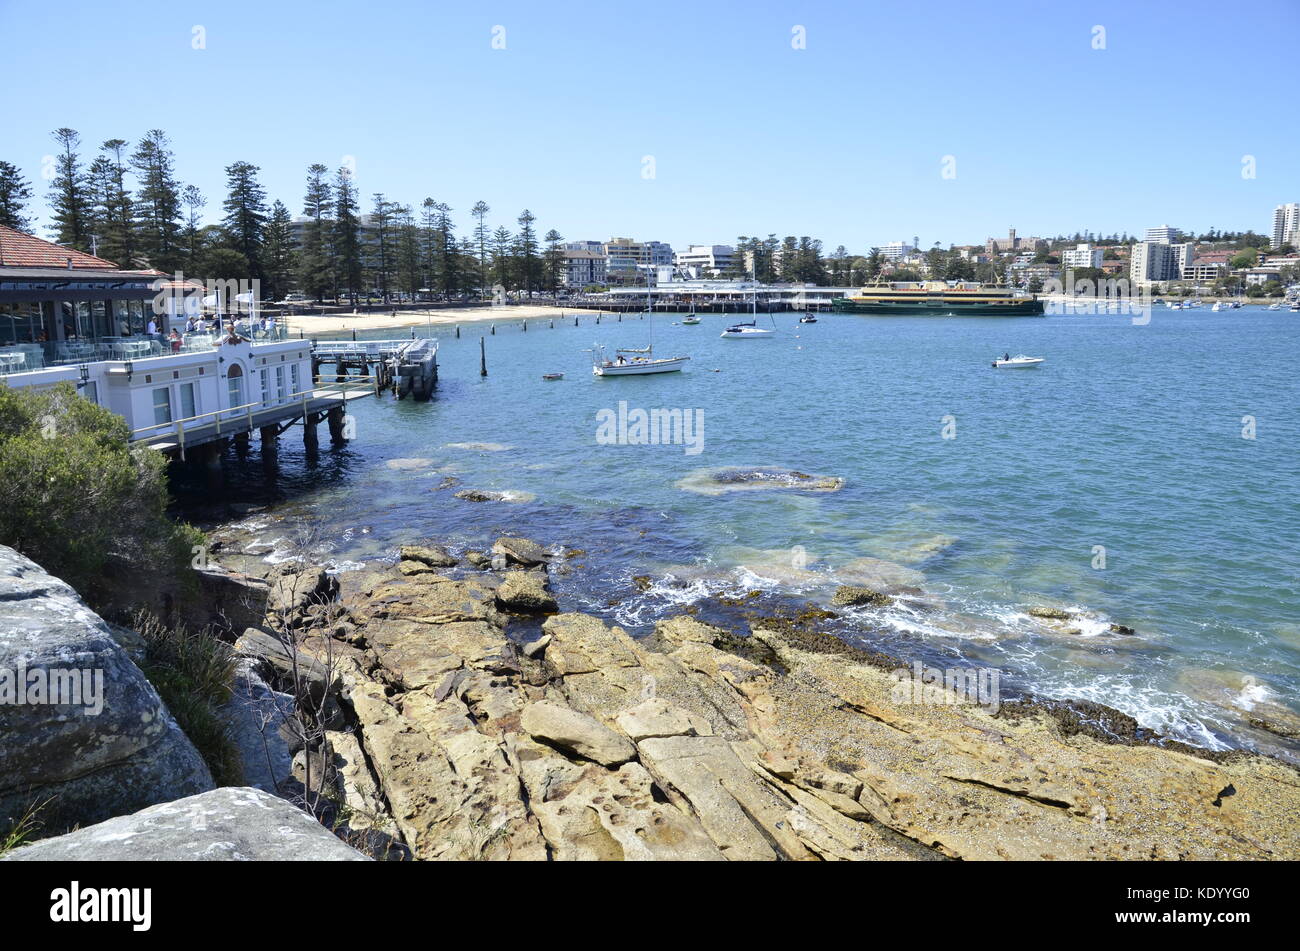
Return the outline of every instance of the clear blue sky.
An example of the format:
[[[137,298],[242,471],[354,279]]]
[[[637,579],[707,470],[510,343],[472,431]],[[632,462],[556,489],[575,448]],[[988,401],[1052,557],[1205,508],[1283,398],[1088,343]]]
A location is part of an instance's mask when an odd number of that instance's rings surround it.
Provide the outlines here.
[[[737,234],[808,234],[853,250],[919,234],[923,245],[978,242],[1013,225],[1022,234],[1134,231],[1165,223],[1189,229],[1267,229],[1274,204],[1300,200],[1300,132],[1295,113],[1300,2],[1289,0],[1228,4],[1206,0],[900,2],[415,2],[30,2],[0,1],[6,91],[0,157],[19,165],[38,187],[41,224],[45,221],[42,157],[54,150],[49,130],[66,125],[80,130],[88,156],[107,137],[135,140],[153,126],[170,133],[181,179],[199,185],[218,214],[227,163],[243,159],[259,165],[268,193],[300,213],[305,166],[354,158],[359,189],[415,205],[429,195],[452,206],[463,232],[476,199],[491,204],[493,222],[509,224],[524,207],[572,240],[626,236],[674,243],[731,243]],[[1243,155],[1255,156],[1257,178],[1241,177]],[[941,178],[941,160],[955,156],[956,178]],[[806,49],[792,49],[793,27],[806,28]],[[191,48],[195,25],[206,30],[206,49]],[[1093,50],[1093,27],[1105,27],[1105,50]],[[642,178],[642,157],[654,156],[655,178]],[[497,25],[505,28],[505,50],[491,48]]]

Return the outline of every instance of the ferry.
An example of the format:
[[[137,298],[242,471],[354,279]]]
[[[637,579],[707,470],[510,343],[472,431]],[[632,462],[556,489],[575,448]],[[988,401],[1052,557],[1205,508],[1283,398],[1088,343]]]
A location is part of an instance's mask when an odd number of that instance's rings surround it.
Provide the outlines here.
[[[835,300],[832,305],[835,312],[881,315],[917,316],[1043,316],[1044,304],[1034,295],[1011,288],[962,282],[926,281],[922,282],[882,282],[863,287],[858,294]]]

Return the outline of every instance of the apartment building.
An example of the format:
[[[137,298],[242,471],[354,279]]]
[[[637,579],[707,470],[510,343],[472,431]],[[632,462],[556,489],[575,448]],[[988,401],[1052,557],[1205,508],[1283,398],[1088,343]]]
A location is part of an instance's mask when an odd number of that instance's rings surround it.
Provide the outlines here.
[[[1271,234],[1271,245],[1275,250],[1286,244],[1300,247],[1300,203],[1279,204],[1274,210]]]
[[[1063,269],[1077,268],[1101,268],[1104,255],[1103,250],[1088,243],[1080,243],[1073,249],[1063,251],[1061,256]]]

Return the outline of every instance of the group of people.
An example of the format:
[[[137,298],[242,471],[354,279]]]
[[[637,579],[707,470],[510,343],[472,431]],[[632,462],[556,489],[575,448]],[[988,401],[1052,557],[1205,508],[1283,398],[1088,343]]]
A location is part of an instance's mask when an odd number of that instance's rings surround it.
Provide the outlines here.
[[[245,336],[251,333],[261,333],[273,336],[278,325],[273,317],[264,316],[252,320],[242,317],[237,320],[227,322],[227,327]],[[186,319],[184,334],[192,334],[215,333],[221,331],[221,322],[219,318],[209,319],[201,315],[197,317],[191,316]]]

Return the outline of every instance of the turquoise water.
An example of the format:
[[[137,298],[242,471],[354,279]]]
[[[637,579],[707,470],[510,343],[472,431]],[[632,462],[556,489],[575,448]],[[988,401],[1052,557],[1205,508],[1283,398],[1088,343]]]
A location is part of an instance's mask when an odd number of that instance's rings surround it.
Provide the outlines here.
[[[673,314],[655,317],[655,353],[692,357],[682,374],[593,379],[586,347],[644,346],[648,322],[637,317],[528,322],[462,326],[462,340],[442,330],[439,393],[428,405],[374,398],[355,403],[356,440],[310,461],[293,434],[283,437],[273,514],[317,525],[319,547],[341,566],[393,554],[393,546],[423,535],[475,547],[506,530],[586,551],[573,572],[555,579],[566,607],[597,610],[637,632],[709,593],[756,590],[825,599],[838,581],[861,580],[866,558],[882,559],[920,574],[885,568],[914,591],[891,608],[850,613],[845,636],[896,654],[998,666],[1007,681],[1048,694],[1096,700],[1120,708],[1149,727],[1210,746],[1271,743],[1242,726],[1253,702],[1294,707],[1300,678],[1300,473],[1300,319],[1290,313],[1248,309],[1227,313],[1157,311],[1144,327],[1123,316],[1052,316],[1036,319],[822,317],[815,326],[778,314],[774,339],[728,341],[717,336],[733,317],[705,316],[700,327],[679,326]],[[603,445],[596,440],[598,412],[628,408],[703,411],[703,451],[689,455],[683,445]],[[709,494],[700,470],[731,466],[783,467],[845,480],[837,492],[752,491]],[[263,499],[264,473],[255,451],[247,461],[228,460],[229,481],[238,496]],[[1087,613],[1070,635],[1023,613],[1027,604],[1065,605]],[[997,371],[988,364],[1006,351],[1047,357],[1038,370]],[[476,504],[453,497],[458,488],[509,491],[520,501]],[[479,378],[479,335],[486,336],[489,376]],[[1132,638],[1104,633],[1110,622],[1135,628]],[[1246,415],[1255,418],[1255,439],[1241,436]],[[637,574],[652,577],[648,592],[630,583]],[[545,383],[540,374],[559,371],[565,380]]]

